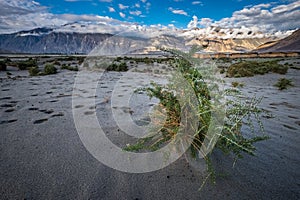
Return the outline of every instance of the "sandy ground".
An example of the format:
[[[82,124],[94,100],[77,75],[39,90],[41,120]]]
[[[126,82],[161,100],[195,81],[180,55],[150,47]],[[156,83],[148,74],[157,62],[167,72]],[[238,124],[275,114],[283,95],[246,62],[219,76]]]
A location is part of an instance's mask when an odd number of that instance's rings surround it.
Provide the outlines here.
[[[108,137],[116,144],[122,146],[132,140],[123,133],[113,121],[112,114],[112,109],[119,109],[125,113],[133,111],[133,120],[137,120],[155,104],[155,100],[151,101],[144,97],[132,97],[133,103],[129,101],[129,107],[116,106],[112,107],[110,98],[117,82],[124,90],[124,94],[133,87],[132,77],[126,77],[120,81],[120,77],[124,77],[122,73],[106,73],[99,82],[96,97],[96,110],[85,105],[72,105],[72,95],[74,80],[77,72],[62,71],[58,74],[40,77],[28,77],[27,71],[13,71],[11,77],[16,77],[16,80],[8,79],[5,72],[0,72],[0,128],[1,132],[0,149],[0,199],[171,199],[300,199],[300,166],[299,147],[300,139],[299,133],[300,127],[300,76],[299,70],[290,69],[287,75],[269,74],[250,78],[232,79],[225,79],[228,85],[233,81],[243,82],[245,86],[241,89],[245,94],[260,96],[264,96],[260,106],[271,112],[273,118],[263,118],[266,132],[272,139],[257,143],[257,157],[245,155],[244,159],[238,161],[233,169],[233,156],[224,156],[218,151],[213,152],[213,161],[218,167],[218,173],[222,174],[217,179],[215,185],[209,183],[205,184],[201,191],[198,191],[205,177],[204,172],[197,170],[197,165],[188,163],[184,156],[165,168],[154,172],[139,174],[134,174],[122,172],[109,168],[98,161],[85,149],[76,131],[72,114],[72,109],[85,109],[85,114],[89,115],[96,111],[99,121]],[[277,90],[273,85],[281,77],[293,78],[295,86],[283,91]],[[141,86],[147,83],[144,78],[134,80]],[[164,81],[157,74],[151,80]],[[139,77],[137,72],[133,77]]]

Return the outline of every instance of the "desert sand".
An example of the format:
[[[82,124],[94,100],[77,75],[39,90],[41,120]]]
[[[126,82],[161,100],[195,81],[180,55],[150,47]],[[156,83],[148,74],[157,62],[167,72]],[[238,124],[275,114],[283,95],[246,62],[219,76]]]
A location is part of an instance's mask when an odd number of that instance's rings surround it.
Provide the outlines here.
[[[74,80],[77,72],[62,70],[57,74],[45,76],[30,77],[27,71],[18,71],[11,68],[11,74],[9,79],[6,72],[0,72],[0,128],[1,132],[0,153],[1,162],[0,167],[0,199],[173,199],[300,199],[300,145],[300,104],[300,70],[290,69],[286,75],[269,74],[246,78],[225,78],[226,84],[230,85],[232,81],[244,82],[244,87],[240,88],[244,94],[252,96],[263,97],[260,106],[271,113],[263,118],[266,133],[271,139],[254,144],[257,148],[256,156],[246,155],[233,166],[234,156],[225,156],[218,150],[213,152],[213,161],[216,165],[219,175],[215,184],[208,182],[199,190],[205,178],[201,164],[189,164],[184,156],[165,168],[154,172],[135,174],[121,172],[108,167],[97,160],[86,150],[79,137],[73,120],[72,109],[84,109],[86,116],[96,112],[100,123],[108,136],[116,145],[124,146],[132,139],[121,132],[112,117],[112,108],[125,113],[132,112],[134,121],[155,104],[155,100],[151,101],[145,96],[132,97],[135,102],[128,107],[111,107],[111,97],[117,81],[124,90],[124,94],[133,87],[132,77],[116,72],[108,72],[103,75],[97,86],[96,101],[96,108],[92,108],[85,105],[72,105],[72,96]],[[279,77],[286,77],[293,80],[294,86],[286,90],[280,91],[274,86]],[[148,74],[152,80],[164,82],[164,78],[156,74]],[[142,78],[133,80],[139,85],[147,84],[146,80]],[[136,78],[140,72],[133,72]],[[125,77],[120,82],[119,77]]]

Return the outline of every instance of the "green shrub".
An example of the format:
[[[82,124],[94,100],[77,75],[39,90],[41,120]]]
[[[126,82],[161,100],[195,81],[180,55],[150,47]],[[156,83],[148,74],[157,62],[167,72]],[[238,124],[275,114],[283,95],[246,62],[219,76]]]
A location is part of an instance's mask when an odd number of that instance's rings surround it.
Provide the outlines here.
[[[57,72],[57,68],[53,66],[55,65],[52,64],[46,64],[44,68],[44,75],[56,74]]]
[[[284,65],[278,64],[278,61],[268,61],[264,62],[248,61],[243,61],[241,62],[232,64],[228,69],[227,72],[227,77],[249,77],[258,74],[262,75],[271,72],[280,74],[284,74],[287,73],[288,67]]]
[[[69,65],[68,66],[65,64],[64,63],[61,67],[61,69],[64,69],[72,71],[78,71],[78,67],[77,66],[73,67]]]
[[[231,83],[232,87],[236,87],[234,88],[239,87],[243,87],[244,85],[245,84],[241,83],[235,81]]]
[[[221,149],[225,154],[232,153],[238,158],[242,158],[242,151],[254,156],[255,147],[253,143],[269,138],[265,136],[257,136],[253,127],[255,123],[260,124],[259,128],[263,129],[259,116],[262,111],[257,105],[260,99],[248,99],[242,96],[235,90],[228,90],[226,94],[232,100],[228,100],[225,107],[216,105],[211,103],[211,87],[216,88],[217,84],[208,86],[206,80],[195,66],[197,65],[196,61],[187,56],[190,54],[180,53],[178,58],[176,58],[173,64],[180,76],[174,76],[167,85],[161,85],[153,82],[150,87],[142,88],[135,92],[144,91],[150,98],[154,97],[159,100],[158,106],[161,108],[156,111],[157,116],[165,116],[163,121],[154,123],[161,123],[158,130],[149,130],[149,137],[139,140],[135,144],[127,146],[125,150],[129,150],[137,151],[141,149],[156,150],[160,148],[165,144],[173,142],[185,143],[187,140],[192,142],[189,150],[194,157],[199,156],[204,156],[210,175],[213,181],[215,177],[215,171],[210,159],[211,154],[200,155],[202,146],[207,138],[211,123],[213,124],[215,130],[221,130],[218,136],[215,147]],[[256,136],[252,137],[248,133],[246,137],[242,133],[242,125],[246,126],[250,126],[251,133]],[[182,127],[182,116],[186,122],[189,123],[195,119],[199,122],[199,126],[193,124],[187,124],[187,127]],[[185,88],[180,78],[181,76],[193,90],[194,95],[189,95],[191,91]],[[224,119],[224,123],[219,125],[212,120],[213,115],[218,113],[218,120]],[[192,138],[178,131],[187,128],[193,136]],[[179,103],[178,96],[184,97],[184,102]],[[214,99],[214,101],[222,102],[222,99],[218,100]],[[163,110],[166,112],[162,113],[158,110]],[[226,112],[223,117],[222,111]],[[214,140],[213,137],[209,143]],[[180,87],[179,91],[175,90]],[[207,79],[207,74],[204,75]],[[188,60],[183,58],[190,58]],[[211,68],[208,66],[208,70]]]
[[[40,75],[40,71],[38,67],[30,67],[28,71],[29,71],[29,75],[32,76],[36,76]]]
[[[126,63],[124,62],[119,63],[121,64],[114,63],[110,64],[106,69],[108,71],[116,71],[121,72],[128,71],[128,67]]]
[[[38,67],[37,65],[37,61],[35,59],[29,58],[29,59],[25,61],[21,61],[17,63],[17,67],[21,70],[25,70],[31,67]]]
[[[284,78],[280,78],[276,84],[273,86],[276,86],[279,90],[283,90],[288,88],[289,87],[293,86],[292,81],[292,80]]]
[[[57,68],[52,64],[46,64],[43,71],[40,71],[38,67],[37,66],[33,67],[30,67],[28,70],[30,76],[49,75],[58,73],[57,72]]]

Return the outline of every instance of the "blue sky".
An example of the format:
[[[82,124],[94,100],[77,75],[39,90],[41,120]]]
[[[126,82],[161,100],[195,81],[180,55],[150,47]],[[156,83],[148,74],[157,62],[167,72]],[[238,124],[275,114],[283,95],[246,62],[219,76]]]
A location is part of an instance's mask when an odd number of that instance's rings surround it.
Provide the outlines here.
[[[213,1],[209,0],[126,0],[27,0],[0,0],[0,33],[7,33],[14,32],[26,29],[27,30],[39,27],[58,26],[79,21],[82,22],[124,26],[136,23],[140,25],[148,26],[153,25],[159,27],[159,25],[184,29],[188,29],[197,27],[204,28],[212,26],[218,26],[228,28],[253,27],[257,30],[266,31],[277,31],[294,30],[300,28],[300,0],[218,0]]]
[[[252,0],[206,0],[199,1],[181,0],[126,0],[128,1],[120,0],[35,0],[45,7],[46,5],[53,14],[62,14],[66,13],[73,14],[91,14],[111,17],[115,19],[149,25],[152,24],[160,24],[164,25],[173,24],[177,27],[185,28],[195,14],[198,18],[209,18],[213,20],[221,20],[222,18],[231,17],[234,11],[242,10],[245,7],[250,7],[255,5],[271,3],[273,5],[286,4],[294,1],[278,1],[270,0],[272,1]]]

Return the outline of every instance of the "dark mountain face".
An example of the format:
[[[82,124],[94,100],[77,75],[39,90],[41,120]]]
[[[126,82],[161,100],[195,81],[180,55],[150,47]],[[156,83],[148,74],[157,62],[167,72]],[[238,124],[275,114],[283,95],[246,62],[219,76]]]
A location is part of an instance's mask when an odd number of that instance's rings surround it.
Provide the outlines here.
[[[259,49],[258,51],[261,52],[300,52],[300,29],[298,29],[298,30],[294,32],[289,36],[285,38],[280,40],[274,44],[268,47]]]
[[[132,37],[101,33],[67,32],[62,32],[49,28],[39,28],[35,29],[11,34],[0,34],[0,53],[18,53],[41,54],[88,54],[94,49],[93,53],[104,54],[119,54],[125,52],[145,52],[154,50],[156,46],[174,48],[178,48],[185,51],[187,46],[197,45],[202,46],[207,46],[206,50],[213,52],[217,52],[248,51],[253,50],[261,52],[296,51],[300,51],[300,30],[296,31],[291,35],[281,40],[266,46],[262,45],[271,40],[271,38],[261,38],[221,39],[216,39],[210,40],[204,37],[203,39],[185,37],[168,35],[162,35],[152,38]],[[257,49],[261,44],[261,48]]]
[[[12,34],[4,34],[0,35],[0,49],[2,53],[8,52],[19,53],[38,53],[36,54],[45,53],[50,53],[73,54],[77,53],[82,54],[87,54],[103,41],[112,36],[111,34],[91,33],[82,33],[60,32],[54,32],[50,29],[35,29],[30,31],[24,31]]]

